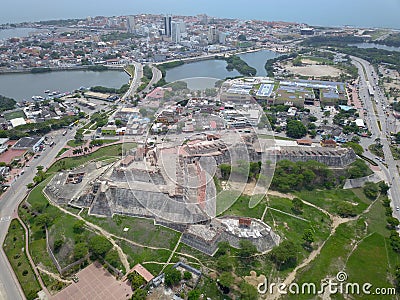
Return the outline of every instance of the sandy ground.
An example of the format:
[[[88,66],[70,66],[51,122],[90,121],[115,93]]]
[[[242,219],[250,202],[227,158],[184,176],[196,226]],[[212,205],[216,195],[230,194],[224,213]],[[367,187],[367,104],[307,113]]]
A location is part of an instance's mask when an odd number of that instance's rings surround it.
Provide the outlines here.
[[[315,65],[301,66],[286,66],[285,68],[291,72],[303,76],[309,76],[320,77],[327,76],[336,77],[340,75],[342,71],[332,66],[326,65],[317,65],[313,64]]]

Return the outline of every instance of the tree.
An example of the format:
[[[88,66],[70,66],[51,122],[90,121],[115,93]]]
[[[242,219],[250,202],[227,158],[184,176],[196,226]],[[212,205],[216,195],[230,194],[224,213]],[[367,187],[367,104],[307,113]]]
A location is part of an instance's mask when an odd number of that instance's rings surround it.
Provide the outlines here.
[[[379,192],[379,188],[378,185],[372,182],[366,182],[363,189],[364,194],[370,199],[376,199],[376,196],[377,198]]]
[[[83,232],[84,231],[84,227],[85,223],[83,220],[80,220],[76,221],[73,225],[73,232],[77,234],[79,234]]]
[[[0,112],[13,109],[15,107],[16,101],[14,99],[10,98],[0,95]]]
[[[189,280],[192,279],[192,273],[187,271],[185,271],[183,275],[183,279],[185,280]]]
[[[229,242],[225,241],[221,241],[223,242],[218,243],[218,250],[216,254],[217,256],[221,256],[227,254],[230,248],[230,246]]]
[[[400,144],[400,132],[399,132],[395,134],[395,139],[397,144]]]
[[[302,200],[298,198],[294,198],[292,201],[292,206],[293,204],[292,210],[297,213],[302,213],[303,205],[304,205]]]
[[[364,148],[360,145],[355,142],[351,141],[352,142],[348,142],[343,145],[349,148],[352,148],[357,155],[362,155],[364,151]]]
[[[189,290],[188,297],[187,299],[190,300],[198,300],[200,298],[201,292],[199,290],[195,289],[190,291]]]
[[[229,272],[222,272],[218,279],[218,283],[222,286],[226,288],[230,288],[234,281],[234,279],[231,273]]]
[[[292,62],[293,66],[302,66],[302,60],[300,56],[296,57],[295,60],[294,58]]]
[[[318,118],[312,115],[311,114],[308,118],[310,122],[315,122],[319,119]]]
[[[272,249],[270,253],[270,258],[273,263],[275,263],[276,267],[280,270],[283,270],[287,268],[295,266],[297,262],[297,247],[293,242],[286,240],[285,240],[278,246]]]
[[[62,246],[64,242],[62,239],[59,239],[55,241],[53,246],[54,250],[54,252],[56,252],[57,253],[60,249]]]
[[[229,179],[229,178],[231,171],[231,165],[226,164],[222,164],[218,167],[220,168],[222,178],[225,180]]]
[[[108,251],[106,255],[105,256],[105,260],[112,266],[118,269],[121,269],[122,266],[121,263],[119,256],[118,251],[114,249],[113,249],[109,251]]]
[[[257,289],[253,286],[244,281],[240,284],[240,299],[243,300],[251,300],[258,299],[258,294]]]
[[[287,122],[286,130],[286,134],[290,137],[295,138],[300,138],[305,136],[307,132],[307,129],[301,121],[295,120],[291,120]]]
[[[216,267],[218,271],[232,271],[233,267],[233,263],[231,258],[227,255],[221,255],[217,260]]]
[[[357,215],[354,205],[350,204],[352,203],[344,202],[342,202],[338,204],[336,208],[337,212],[340,216],[345,218],[348,217],[353,217]]]
[[[239,36],[238,34],[238,40],[241,41],[246,41],[247,39],[245,35],[244,34],[240,34]]]
[[[105,254],[110,250],[111,250],[112,246],[111,242],[108,241],[106,237],[98,235],[92,237],[89,241],[89,248],[91,252],[95,258],[104,258]]]
[[[347,171],[348,173],[348,177],[351,178],[351,179],[364,177],[369,175],[372,173],[367,164],[361,159],[357,159],[356,161],[351,164],[350,165]]]
[[[360,137],[356,135],[352,137],[351,142],[358,143],[360,142]]]
[[[396,218],[391,216],[387,218],[387,225],[388,229],[393,230],[397,229],[396,228],[400,223],[400,221]]]
[[[136,289],[133,294],[131,298],[131,300],[145,300],[147,296],[147,294],[145,290],[141,289]]]
[[[134,271],[134,272],[131,273],[127,275],[127,279],[130,281],[132,289],[133,290],[139,289],[141,286],[145,284],[145,282],[144,278]]]
[[[240,240],[239,244],[240,248],[238,251],[238,253],[239,257],[243,258],[248,259],[256,253],[258,252],[256,247],[251,241],[243,239],[244,240]]]
[[[86,244],[87,243],[76,243],[74,249],[74,257],[77,261],[78,260],[84,257],[88,254],[88,248]]]
[[[53,218],[47,213],[43,213],[45,214],[42,214],[37,217],[36,218],[35,223],[39,226],[43,226],[50,227],[53,223]]]
[[[165,283],[167,286],[171,287],[175,285],[180,282],[181,278],[181,272],[172,267],[167,269],[166,269],[164,273],[165,273]]]
[[[387,193],[390,188],[384,181],[380,181],[378,185],[379,185],[380,192],[385,195],[387,195]]]
[[[303,233],[302,239],[303,239],[306,246],[310,247],[313,242],[315,241],[314,232],[310,229],[305,229]]]

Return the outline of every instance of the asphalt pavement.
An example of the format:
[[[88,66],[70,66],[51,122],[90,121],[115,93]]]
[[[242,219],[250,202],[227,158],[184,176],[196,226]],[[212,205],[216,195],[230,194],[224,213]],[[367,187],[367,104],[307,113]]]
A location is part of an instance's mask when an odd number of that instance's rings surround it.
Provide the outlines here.
[[[383,146],[384,158],[384,162],[377,162],[385,175],[386,181],[390,186],[388,194],[392,201],[393,213],[394,217],[400,220],[400,210],[396,209],[400,206],[400,177],[397,167],[397,163],[392,154],[390,148],[390,141],[389,137],[391,132],[397,132],[396,121],[392,113],[389,109],[390,105],[388,100],[378,85],[378,75],[375,71],[373,66],[368,62],[362,59],[355,57],[351,57],[355,64],[358,68],[361,79],[360,84],[360,96],[367,111],[367,123],[372,135],[368,142],[365,138],[361,143],[364,148],[373,143],[378,138]],[[368,80],[374,90],[374,96],[369,95],[367,85]],[[366,156],[375,160],[377,159],[371,153],[365,152]]]
[[[55,145],[52,147],[46,146],[46,150],[40,152],[40,156],[38,158],[34,158],[28,163],[29,167],[25,167],[25,172],[17,178],[8,189],[0,198],[0,243],[2,246],[6,236],[10,222],[15,215],[19,204],[25,197],[28,191],[26,186],[33,181],[33,177],[36,175],[36,166],[43,166],[47,169],[53,162],[57,154],[65,145],[67,141],[73,139],[76,131],[75,127],[74,129],[68,129],[65,136],[62,135],[66,129],[59,130],[48,134],[48,141],[54,141]],[[9,300],[25,299],[24,295],[8,261],[2,247],[0,247],[0,299],[11,299]]]

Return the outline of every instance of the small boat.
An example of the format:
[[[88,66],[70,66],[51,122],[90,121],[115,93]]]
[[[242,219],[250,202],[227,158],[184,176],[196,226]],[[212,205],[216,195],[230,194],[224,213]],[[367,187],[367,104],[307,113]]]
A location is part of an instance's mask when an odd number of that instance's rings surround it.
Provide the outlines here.
[[[44,93],[48,94],[49,92],[50,94],[50,90],[45,90]]]

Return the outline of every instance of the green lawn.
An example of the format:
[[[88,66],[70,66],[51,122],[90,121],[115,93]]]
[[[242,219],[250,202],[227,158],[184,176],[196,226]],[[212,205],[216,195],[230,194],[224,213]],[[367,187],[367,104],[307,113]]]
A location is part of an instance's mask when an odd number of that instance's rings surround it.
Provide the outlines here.
[[[8,113],[4,113],[4,118],[8,121],[12,119],[19,118],[25,118],[25,115],[23,111],[21,110],[17,111],[16,111]]]
[[[32,299],[36,298],[37,294],[41,289],[36,277],[32,269],[28,259],[23,249],[25,248],[25,234],[23,228],[17,219],[11,221],[10,227],[3,246],[4,250],[17,277],[19,281],[27,299]]]
[[[232,190],[223,190],[217,194],[216,210],[216,214],[219,215],[223,213],[235,203],[236,199],[238,199],[241,194],[240,191]]]
[[[268,206],[270,207],[304,219],[308,221],[305,221],[288,215],[281,212],[269,209],[264,220],[268,224],[273,225],[275,222],[276,226],[273,228],[281,237],[300,244],[302,243],[302,236],[305,229],[311,228],[315,234],[316,245],[321,243],[329,236],[331,223],[330,218],[322,212],[315,208],[304,204],[301,214],[295,214],[292,210],[293,205],[290,199],[273,196],[269,196]]]
[[[63,153],[69,150],[68,148],[62,148],[58,153],[56,156],[56,158],[60,157]]]
[[[266,201],[261,201],[258,205],[252,208],[249,207],[249,203],[250,197],[244,195],[237,197],[239,193],[231,193],[227,192],[221,201],[217,197],[217,212],[219,212],[219,207],[221,210],[221,206],[218,203],[223,201],[224,204],[230,203],[227,199],[231,201],[236,199],[232,205],[222,213],[222,215],[239,216],[249,217],[254,218],[261,218],[266,205]],[[228,195],[232,195],[233,197],[229,199]]]
[[[374,233],[367,237],[358,245],[357,249],[353,252],[348,261],[346,266],[346,270],[349,277],[349,282],[365,283],[367,282],[372,284],[376,287],[394,287],[389,284],[387,279],[390,274],[386,271],[389,267],[388,254],[386,249],[386,245],[391,251],[389,242],[386,243],[385,238],[381,235],[377,233]]]
[[[399,160],[400,158],[400,147],[397,145],[390,145],[390,149],[395,160]]]
[[[323,279],[327,277],[333,277],[340,271],[345,271],[348,276],[347,282],[363,284],[369,282],[375,287],[393,288],[392,274],[396,265],[400,265],[400,256],[391,249],[389,238],[389,230],[386,229],[385,216],[385,210],[381,202],[383,195],[377,200],[375,201],[368,212],[362,214],[358,220],[339,225],[335,233],[326,243],[317,257],[309,265],[298,272],[295,282],[299,283],[308,282],[313,282],[317,284]],[[391,296],[368,297],[365,295],[352,296],[356,299],[396,299]],[[295,295],[287,298],[292,299],[309,299],[305,296]],[[339,295],[335,295],[335,299],[344,299]]]
[[[319,286],[321,281],[325,278],[330,277],[330,278],[335,277],[337,273],[345,268],[347,258],[353,246],[349,243],[354,239],[359,240],[365,230],[365,226],[363,222],[352,221],[348,223],[339,225],[335,233],[326,243],[322,249],[320,255],[307,266],[299,271],[298,271],[295,282],[299,284],[306,283],[314,283]],[[310,295],[291,295],[288,299],[310,299]],[[340,296],[339,299],[343,299]]]
[[[92,223],[100,226],[112,234],[126,238],[134,242],[144,245],[162,248],[173,249],[175,246],[179,238],[179,233],[164,227],[154,225],[153,220],[126,216],[116,215],[112,218],[99,218],[92,216],[88,216],[86,212],[80,215]],[[125,228],[130,228],[127,232],[122,231]]]
[[[81,146],[87,142],[85,141],[79,141],[73,140],[69,140],[67,143],[68,146],[73,147],[77,147]]]
[[[129,263],[131,267],[139,263],[141,264],[144,262],[159,262],[166,263],[172,251],[164,250],[157,250],[141,247],[136,246],[122,240],[117,240],[117,242],[121,247],[124,253],[127,255]],[[154,264],[153,269],[155,271],[161,270],[162,266],[161,264],[159,270]],[[157,275],[156,273],[152,275]]]
[[[319,207],[320,207],[333,214],[338,214],[337,206],[344,201],[350,203],[354,206],[354,210],[358,215],[365,210],[368,206],[365,199],[361,199],[351,190],[335,189],[330,190],[317,190],[309,191],[305,190],[300,192],[295,193],[298,197]]]
[[[368,147],[368,148],[372,154],[379,157],[384,158],[384,153],[382,147],[376,144],[373,144]]]
[[[58,161],[51,166],[47,172],[52,173],[67,169],[71,169],[85,164],[90,161],[94,160],[98,160],[103,157],[112,154],[115,156],[121,156],[123,152],[125,152],[137,146],[133,143],[125,143],[124,145],[120,144],[103,147],[93,152],[83,156],[72,157],[68,158],[64,158]]]
[[[294,139],[287,137],[276,136],[272,135],[262,134],[258,134],[257,136],[258,138],[267,139],[284,140],[294,140]]]

